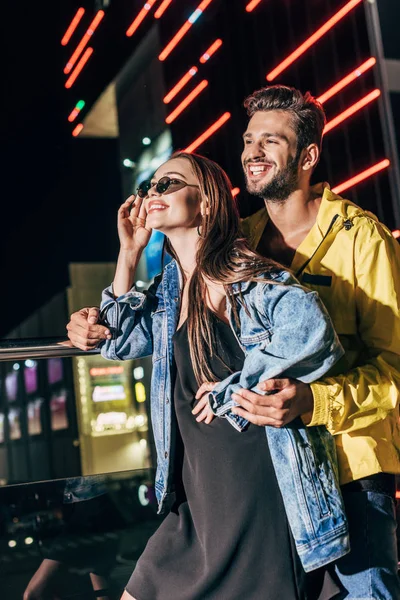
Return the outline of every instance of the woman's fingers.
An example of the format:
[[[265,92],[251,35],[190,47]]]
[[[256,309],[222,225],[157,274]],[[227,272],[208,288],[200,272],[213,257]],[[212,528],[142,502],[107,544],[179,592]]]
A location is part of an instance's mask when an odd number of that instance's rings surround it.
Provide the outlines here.
[[[192,411],[192,415],[198,415],[195,421],[200,422],[204,421],[207,425],[213,420],[214,416],[208,403],[208,395],[206,395],[201,398]]]
[[[215,386],[216,386],[216,382],[204,382],[200,387],[197,392],[195,398],[198,399],[202,396],[207,392],[212,391]]]
[[[196,415],[197,414],[207,405],[207,397],[205,396],[203,396],[196,405],[192,411],[192,414]]]

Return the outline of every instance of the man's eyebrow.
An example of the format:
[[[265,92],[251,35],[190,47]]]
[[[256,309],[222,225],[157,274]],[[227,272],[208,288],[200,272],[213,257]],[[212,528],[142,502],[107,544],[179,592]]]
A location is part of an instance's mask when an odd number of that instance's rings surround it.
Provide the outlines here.
[[[281,139],[289,144],[289,139],[283,134],[275,133],[265,132],[261,134],[261,137],[265,138],[274,137],[280,139]],[[247,132],[243,134],[243,139],[246,139],[254,137],[251,133]]]

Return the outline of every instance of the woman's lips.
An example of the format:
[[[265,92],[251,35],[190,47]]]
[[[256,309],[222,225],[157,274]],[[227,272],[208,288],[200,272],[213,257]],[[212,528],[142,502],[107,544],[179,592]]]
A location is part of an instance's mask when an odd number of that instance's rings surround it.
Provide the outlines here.
[[[156,202],[151,202],[153,203],[150,203],[147,209],[147,214],[149,214],[152,212],[157,212],[165,210],[168,206],[164,204]]]

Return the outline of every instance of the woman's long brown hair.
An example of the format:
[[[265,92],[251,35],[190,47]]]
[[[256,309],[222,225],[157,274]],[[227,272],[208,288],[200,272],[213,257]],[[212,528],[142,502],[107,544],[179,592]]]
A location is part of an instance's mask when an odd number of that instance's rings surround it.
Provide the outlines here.
[[[196,258],[196,267],[190,279],[188,294],[188,315],[187,319],[190,356],[196,379],[198,384],[216,379],[208,360],[215,354],[216,344],[212,325],[205,311],[207,299],[205,278],[223,284],[234,313],[234,317],[238,320],[238,313],[232,290],[232,283],[258,281],[278,266],[276,262],[270,260],[251,250],[241,232],[239,214],[236,202],[231,193],[232,185],[226,173],[217,163],[200,155],[177,152],[171,158],[183,158],[189,161],[199,184],[201,199],[208,209],[202,220],[201,231]],[[175,252],[167,240],[166,249],[177,260]]]

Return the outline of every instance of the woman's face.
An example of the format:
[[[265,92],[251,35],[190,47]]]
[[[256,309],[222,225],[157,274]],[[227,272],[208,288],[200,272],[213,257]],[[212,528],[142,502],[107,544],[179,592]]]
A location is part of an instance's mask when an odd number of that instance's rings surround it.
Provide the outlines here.
[[[147,196],[144,200],[147,215],[146,220],[146,225],[167,234],[171,233],[175,229],[186,229],[195,228],[200,223],[201,211],[200,193],[197,179],[193,172],[189,161],[183,158],[176,158],[168,161],[159,167],[151,180],[152,186],[149,190]],[[155,185],[166,176],[170,179],[170,185],[165,192],[158,192]]]

